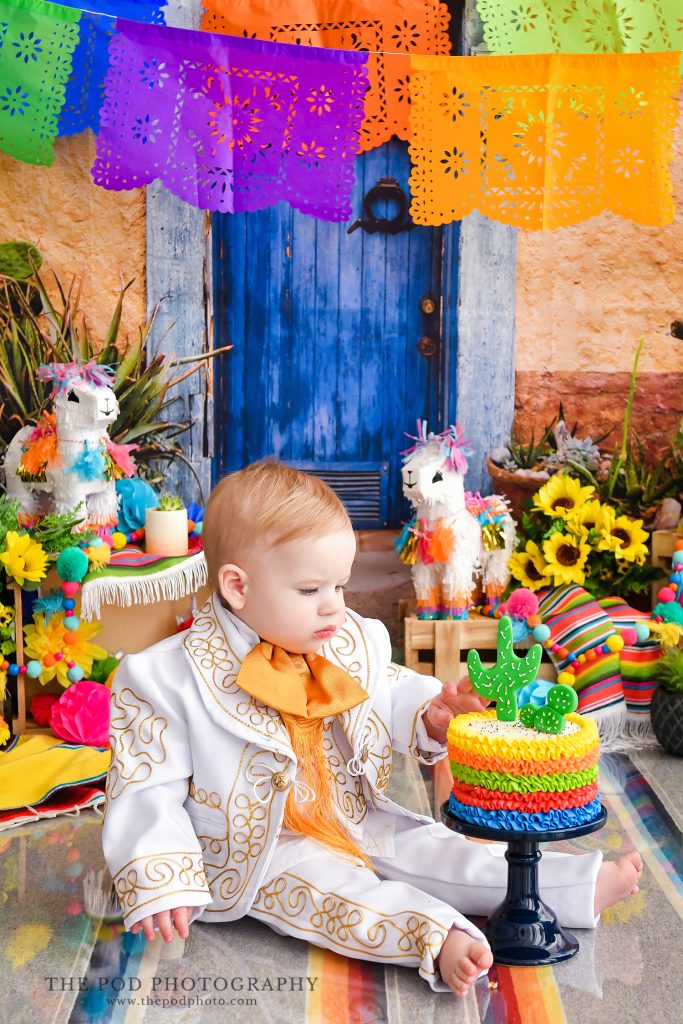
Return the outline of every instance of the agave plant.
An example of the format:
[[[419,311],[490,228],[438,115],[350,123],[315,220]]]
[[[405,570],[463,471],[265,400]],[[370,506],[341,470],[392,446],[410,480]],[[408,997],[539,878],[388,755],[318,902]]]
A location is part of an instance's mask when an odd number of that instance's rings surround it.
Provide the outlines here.
[[[178,459],[194,471],[177,439],[191,426],[188,420],[163,418],[181,396],[173,396],[173,390],[180,382],[206,366],[207,360],[232,348],[228,346],[193,357],[170,359],[159,353],[148,359],[147,345],[158,307],[147,322],[140,326],[138,338],[122,352],[117,345],[124,298],[133,281],[122,286],[110,323],[101,344],[95,344],[80,308],[80,286],[74,278],[67,291],[54,274],[58,298],[53,303],[39,273],[40,257],[35,248],[17,249],[27,243],[12,243],[15,251],[0,252],[0,456],[18,429],[39,419],[49,404],[49,387],[37,379],[37,369],[42,363],[95,360],[112,368],[115,374],[113,386],[121,412],[109,432],[114,442],[139,444],[135,456],[141,475],[153,485],[163,483],[164,475],[160,465]],[[30,265],[30,274],[19,274],[27,261]]]

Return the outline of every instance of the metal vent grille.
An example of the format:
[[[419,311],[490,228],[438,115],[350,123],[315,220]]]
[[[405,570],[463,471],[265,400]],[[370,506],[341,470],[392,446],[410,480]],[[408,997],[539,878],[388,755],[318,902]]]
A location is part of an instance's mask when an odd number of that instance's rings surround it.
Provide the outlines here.
[[[292,462],[291,465],[321,479],[335,491],[347,510],[355,528],[376,528],[386,526],[388,521],[388,485],[389,463],[335,463],[329,464]]]

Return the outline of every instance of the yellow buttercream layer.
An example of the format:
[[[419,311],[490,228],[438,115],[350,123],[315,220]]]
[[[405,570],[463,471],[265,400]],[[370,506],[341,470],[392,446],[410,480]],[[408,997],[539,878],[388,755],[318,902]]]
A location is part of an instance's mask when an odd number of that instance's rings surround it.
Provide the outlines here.
[[[454,747],[457,760],[457,748],[487,758],[512,758],[531,762],[550,761],[563,757],[581,757],[599,746],[599,736],[595,721],[574,713],[566,714],[566,720],[575,728],[562,734],[544,734],[528,728],[521,723],[501,723],[501,730],[506,730],[504,735],[495,735],[496,721],[495,709],[461,715],[451,721],[448,731],[448,743]]]

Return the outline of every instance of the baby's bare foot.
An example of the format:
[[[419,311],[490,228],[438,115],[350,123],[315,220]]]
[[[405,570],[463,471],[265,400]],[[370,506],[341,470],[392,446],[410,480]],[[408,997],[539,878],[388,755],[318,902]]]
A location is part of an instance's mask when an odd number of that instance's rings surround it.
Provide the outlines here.
[[[490,949],[482,942],[473,938],[468,933],[452,928],[442,947],[437,964],[442,978],[456,996],[464,996],[482,970],[486,970],[494,963]]]
[[[599,870],[596,884],[594,908],[596,915],[616,903],[638,892],[638,883],[642,870],[642,860],[638,852],[635,851],[622,857],[617,862],[604,862]]]

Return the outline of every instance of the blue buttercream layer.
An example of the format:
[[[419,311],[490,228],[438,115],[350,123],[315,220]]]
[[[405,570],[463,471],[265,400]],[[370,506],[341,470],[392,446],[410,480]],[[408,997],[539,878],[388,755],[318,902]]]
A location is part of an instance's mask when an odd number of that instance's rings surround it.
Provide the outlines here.
[[[525,813],[516,811],[498,810],[486,810],[461,803],[451,795],[449,799],[449,811],[456,817],[471,823],[491,828],[514,831],[541,832],[574,827],[590,822],[598,818],[601,812],[600,797],[581,807],[543,812]]]

